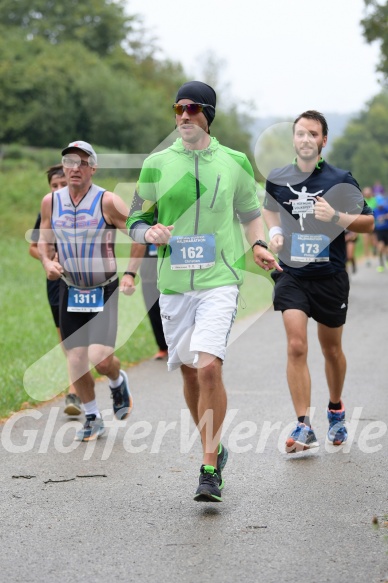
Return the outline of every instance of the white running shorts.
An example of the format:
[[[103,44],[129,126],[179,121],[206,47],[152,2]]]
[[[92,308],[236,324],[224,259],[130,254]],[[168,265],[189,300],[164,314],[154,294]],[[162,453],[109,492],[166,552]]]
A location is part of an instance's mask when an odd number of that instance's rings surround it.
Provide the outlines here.
[[[237,285],[231,285],[210,289],[193,291],[180,294],[161,294],[159,299],[161,316],[165,338],[168,345],[168,370],[171,371],[179,367],[183,364],[196,366],[199,352],[211,354],[223,360],[225,359],[226,349],[232,325],[236,316],[239,291]]]

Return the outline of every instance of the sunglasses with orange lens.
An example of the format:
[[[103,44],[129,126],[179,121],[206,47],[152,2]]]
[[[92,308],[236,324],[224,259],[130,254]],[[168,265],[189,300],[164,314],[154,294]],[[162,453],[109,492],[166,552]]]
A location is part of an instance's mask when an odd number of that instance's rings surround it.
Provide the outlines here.
[[[204,108],[209,107],[215,109],[212,105],[208,104],[198,103],[180,104],[176,103],[172,105],[172,107],[177,115],[182,115],[185,110],[190,115],[195,115],[202,112]]]

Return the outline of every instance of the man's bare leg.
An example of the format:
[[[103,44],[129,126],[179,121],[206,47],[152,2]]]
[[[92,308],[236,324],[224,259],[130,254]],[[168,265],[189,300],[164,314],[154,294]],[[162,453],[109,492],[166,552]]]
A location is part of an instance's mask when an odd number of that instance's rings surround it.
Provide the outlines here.
[[[309,415],[309,411],[311,404],[311,380],[307,362],[308,345],[307,340],[307,327],[308,317],[302,310],[290,309],[283,312],[283,320],[287,336],[287,350],[288,354],[287,369],[287,377],[289,388],[297,418]]]
[[[335,328],[328,327],[322,324],[318,324],[318,336],[325,361],[325,370],[330,396],[331,403],[339,403],[341,399],[346,371],[346,359],[342,349],[342,340],[343,326]]]
[[[184,393],[186,401],[193,419],[200,431],[203,449],[203,464],[217,467],[217,460],[218,448],[224,419],[226,414],[227,398],[222,379],[222,361],[212,355],[201,353],[197,370],[183,365],[181,369],[184,380]]]

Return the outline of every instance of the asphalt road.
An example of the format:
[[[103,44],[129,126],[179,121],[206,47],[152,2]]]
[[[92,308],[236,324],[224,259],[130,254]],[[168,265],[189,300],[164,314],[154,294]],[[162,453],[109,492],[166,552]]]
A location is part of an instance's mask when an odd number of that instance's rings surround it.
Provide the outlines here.
[[[91,445],[72,441],[77,421],[70,422],[63,412],[63,398],[40,408],[22,412],[2,426],[0,449],[0,579],[8,583],[27,582],[162,582],[196,583],[212,579],[220,583],[248,582],[375,583],[388,581],[388,448],[387,425],[388,397],[387,384],[388,272],[380,274],[362,265],[352,278],[350,310],[343,340],[349,366],[343,395],[351,437],[345,448],[331,451],[325,446],[327,390],[314,321],[310,323],[309,361],[313,385],[314,427],[321,445],[318,450],[289,456],[283,452],[284,442],[294,417],[285,377],[286,342],[280,315],[271,311],[236,323],[224,368],[224,377],[229,399],[228,426],[223,440],[231,452],[224,474],[226,483],[221,504],[201,504],[193,501],[201,458],[200,445],[182,399],[180,373],[167,373],[165,363],[148,361],[128,370],[136,406],[123,428],[112,422],[105,436]],[[98,383],[97,395],[108,425],[112,417],[107,382]]]

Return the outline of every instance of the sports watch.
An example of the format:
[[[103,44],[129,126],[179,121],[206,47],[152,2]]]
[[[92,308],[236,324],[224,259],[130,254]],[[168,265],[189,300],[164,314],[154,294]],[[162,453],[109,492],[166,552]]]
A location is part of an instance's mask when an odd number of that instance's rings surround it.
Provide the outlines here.
[[[332,218],[331,217],[331,222],[334,223],[338,223],[339,219],[340,221],[340,216],[339,211],[336,210]]]
[[[266,242],[262,240],[257,240],[253,243],[252,248],[252,250],[257,245],[262,247],[266,249],[268,249],[268,246]]]

